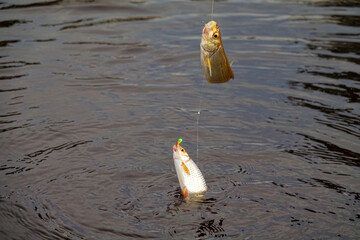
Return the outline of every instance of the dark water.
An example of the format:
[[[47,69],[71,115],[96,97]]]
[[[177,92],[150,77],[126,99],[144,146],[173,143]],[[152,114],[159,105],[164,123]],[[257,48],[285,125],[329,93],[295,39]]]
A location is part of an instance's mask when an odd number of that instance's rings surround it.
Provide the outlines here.
[[[233,67],[235,79],[223,84],[207,84],[202,72],[199,57],[199,44],[203,25],[210,20],[211,1],[171,1],[151,0],[116,1],[34,0],[4,1],[0,4],[0,238],[5,239],[209,239],[360,239],[360,6],[359,1],[215,1],[213,18],[219,23],[228,58],[235,60]],[[203,203],[187,203],[182,199],[172,160],[172,146],[180,136],[191,157],[196,159],[196,118],[200,97],[203,101],[199,127],[199,158],[197,162],[210,188]]]

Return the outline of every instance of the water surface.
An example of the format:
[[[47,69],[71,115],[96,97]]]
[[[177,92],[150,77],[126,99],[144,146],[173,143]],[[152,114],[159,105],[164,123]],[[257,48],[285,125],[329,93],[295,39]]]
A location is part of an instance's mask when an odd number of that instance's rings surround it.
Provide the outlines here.
[[[200,63],[199,48],[202,27],[211,19],[211,1],[132,1],[18,0],[0,2],[0,233],[1,239],[206,239],[210,238],[241,239],[355,239],[360,237],[360,141],[359,73],[360,55],[360,4],[356,1],[215,1],[213,18],[220,25],[224,46],[229,59],[234,59],[233,70],[236,78],[224,84],[208,84],[203,75]],[[209,189],[202,203],[188,203],[182,198],[172,159],[172,146],[179,137],[184,138],[182,145],[197,163],[205,176]],[[199,159],[196,159],[196,115],[201,106],[199,126]]]

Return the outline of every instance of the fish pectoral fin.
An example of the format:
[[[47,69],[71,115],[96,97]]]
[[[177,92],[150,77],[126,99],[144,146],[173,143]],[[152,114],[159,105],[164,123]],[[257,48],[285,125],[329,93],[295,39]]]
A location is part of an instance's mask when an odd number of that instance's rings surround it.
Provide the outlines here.
[[[209,70],[210,77],[211,75],[212,77],[212,73],[210,61],[210,57],[208,55],[206,58],[206,62],[208,66]]]
[[[181,166],[184,171],[189,175],[190,175],[190,172],[187,166],[183,163],[181,163]]]
[[[234,59],[232,59],[229,64],[230,64],[231,67],[234,62]]]

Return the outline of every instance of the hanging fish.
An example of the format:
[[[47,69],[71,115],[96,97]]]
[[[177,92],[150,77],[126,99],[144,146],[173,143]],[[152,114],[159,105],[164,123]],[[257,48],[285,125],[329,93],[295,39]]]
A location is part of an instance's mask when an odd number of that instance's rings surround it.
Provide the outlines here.
[[[234,74],[231,68],[231,64],[229,62],[225,53],[221,38],[220,29],[215,21],[211,21],[204,25],[203,29],[200,47],[201,57],[201,64],[206,78],[209,83],[224,83],[234,78]]]
[[[184,198],[189,198],[192,196],[202,196],[207,189],[206,183],[204,178],[201,172],[197,166],[187,153],[184,148],[179,145],[183,139],[179,139],[177,143],[173,147],[173,157],[176,171],[177,175]]]

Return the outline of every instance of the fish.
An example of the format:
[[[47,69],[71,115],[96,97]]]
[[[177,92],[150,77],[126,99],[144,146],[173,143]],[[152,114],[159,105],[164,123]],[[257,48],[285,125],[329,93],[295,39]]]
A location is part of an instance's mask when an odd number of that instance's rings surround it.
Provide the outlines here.
[[[228,60],[222,42],[220,30],[218,24],[214,21],[209,21],[203,28],[200,46],[200,55],[201,63],[205,77],[209,83],[224,83],[234,78],[234,74],[231,68],[231,64]]]
[[[195,197],[202,197],[207,190],[207,186],[204,178],[200,170],[195,163],[189,156],[185,149],[179,145],[183,139],[179,139],[177,143],[173,147],[173,158],[178,179],[180,185],[181,191],[185,199],[189,199]]]

